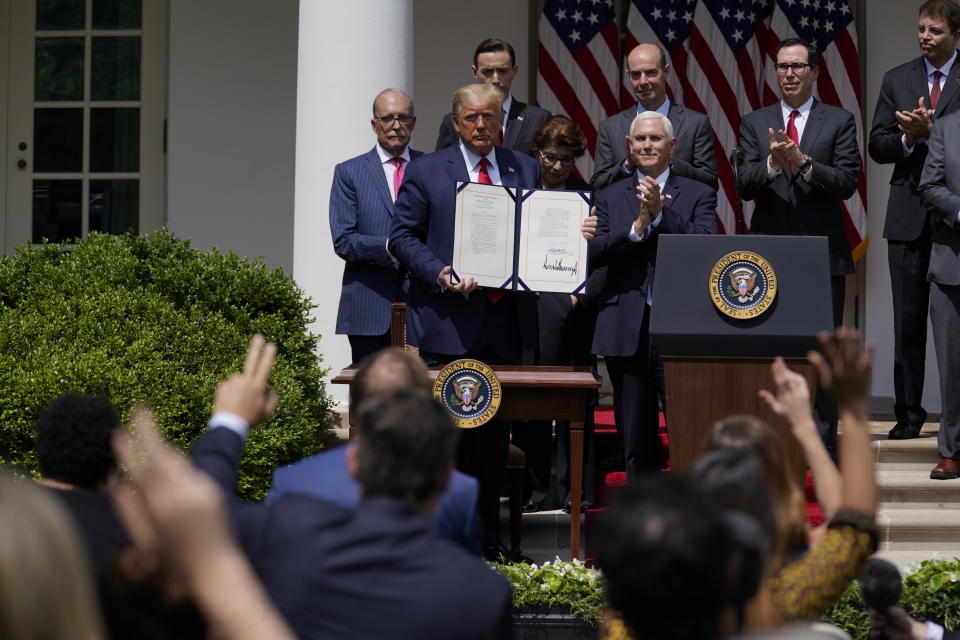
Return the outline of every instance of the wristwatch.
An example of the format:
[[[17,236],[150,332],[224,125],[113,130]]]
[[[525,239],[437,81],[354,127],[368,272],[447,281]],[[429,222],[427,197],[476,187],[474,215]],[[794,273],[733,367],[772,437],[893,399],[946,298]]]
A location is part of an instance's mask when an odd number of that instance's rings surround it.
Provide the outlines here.
[[[811,167],[812,163],[812,159],[808,156],[804,155],[804,161],[798,168],[798,172],[804,173]]]

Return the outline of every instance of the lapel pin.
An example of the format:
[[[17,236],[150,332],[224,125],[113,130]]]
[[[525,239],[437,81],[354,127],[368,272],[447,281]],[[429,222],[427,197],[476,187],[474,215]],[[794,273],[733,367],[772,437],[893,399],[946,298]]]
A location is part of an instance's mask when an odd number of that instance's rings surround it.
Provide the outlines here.
[[[518,115],[516,119],[523,122],[524,118],[522,115]]]
[[[515,172],[513,167],[508,167],[508,172],[513,173]]]

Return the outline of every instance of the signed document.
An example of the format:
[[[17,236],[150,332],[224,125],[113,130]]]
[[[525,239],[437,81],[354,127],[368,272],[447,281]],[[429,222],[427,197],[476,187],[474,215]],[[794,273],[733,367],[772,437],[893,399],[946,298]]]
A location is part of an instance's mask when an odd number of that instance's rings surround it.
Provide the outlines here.
[[[452,266],[456,278],[474,278],[480,287],[527,291],[585,293],[587,274],[587,241],[581,236],[580,227],[582,219],[590,214],[589,195],[580,192],[512,188],[472,183],[459,183],[456,200],[454,248]]]
[[[456,200],[455,240],[452,267],[455,274],[460,279],[471,277],[477,280],[479,286],[495,288],[510,287],[514,272],[515,225],[517,190],[497,186],[462,182]]]
[[[547,190],[523,190],[526,196],[522,201],[522,208],[519,243],[521,248],[518,269],[518,278],[531,290],[545,292],[585,292],[583,285],[587,278],[587,242],[581,234],[580,227],[582,220],[589,215],[590,204],[579,192]]]

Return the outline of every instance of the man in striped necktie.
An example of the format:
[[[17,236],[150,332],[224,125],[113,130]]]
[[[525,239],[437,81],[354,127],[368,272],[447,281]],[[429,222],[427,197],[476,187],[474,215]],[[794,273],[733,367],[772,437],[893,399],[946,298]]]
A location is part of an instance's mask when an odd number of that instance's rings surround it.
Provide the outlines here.
[[[389,334],[392,302],[403,299],[403,283],[399,263],[387,253],[386,242],[392,219],[393,208],[408,162],[423,154],[408,147],[416,121],[413,102],[407,95],[396,89],[385,89],[374,99],[371,126],[378,142],[371,151],[336,165],[330,197],[329,218],[335,251],[345,262],[336,330],[336,334],[347,334],[350,342],[353,362],[357,363],[391,343]]]

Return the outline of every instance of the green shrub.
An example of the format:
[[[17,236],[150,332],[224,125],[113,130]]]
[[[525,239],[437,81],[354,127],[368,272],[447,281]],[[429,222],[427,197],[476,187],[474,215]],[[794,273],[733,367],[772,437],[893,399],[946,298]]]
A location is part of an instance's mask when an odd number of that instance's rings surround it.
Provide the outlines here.
[[[124,419],[137,402],[152,405],[169,440],[185,449],[205,429],[217,383],[240,368],[250,336],[257,331],[278,344],[279,353],[270,385],[281,395],[275,415],[249,438],[241,466],[239,492],[246,499],[261,499],[269,486],[271,469],[318,451],[327,435],[330,401],[319,386],[323,372],[316,351],[318,338],[306,330],[313,305],[283,271],[227,253],[197,251],[165,230],[141,236],[95,234],[71,248],[51,244],[22,248],[16,255],[0,257],[0,463],[36,473],[35,428],[38,412],[60,393],[75,392],[109,395]]]
[[[948,559],[923,560],[917,567],[903,571],[903,590],[900,603],[912,617],[936,621],[952,631],[960,626],[960,559]],[[867,609],[855,581],[848,587],[839,601],[824,617],[825,621],[842,628],[856,640],[867,639],[870,624]]]

